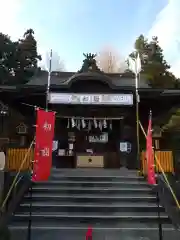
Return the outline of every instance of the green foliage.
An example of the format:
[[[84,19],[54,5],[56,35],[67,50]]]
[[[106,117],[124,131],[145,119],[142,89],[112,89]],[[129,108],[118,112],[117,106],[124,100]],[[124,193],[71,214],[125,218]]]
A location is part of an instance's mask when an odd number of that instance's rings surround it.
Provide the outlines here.
[[[39,59],[40,60],[41,60],[41,56],[37,54],[37,43],[34,37],[34,33],[32,29],[28,29],[24,34],[24,38],[19,40],[16,42],[11,41],[11,39],[7,36],[1,33],[0,34],[0,84],[23,84],[27,82],[35,73],[38,69],[37,63]]]
[[[173,74],[169,71],[170,67],[166,61],[163,54],[163,51],[159,44],[158,39],[157,37],[152,37],[152,41],[148,41],[143,35],[141,35],[136,39],[135,43],[134,48],[135,46],[136,51],[134,54],[134,52],[130,54],[130,57],[134,57],[137,52],[141,55],[140,56],[142,64],[142,73],[147,80],[149,84],[153,87],[162,88],[170,88],[177,87],[178,83],[178,82]]]
[[[15,65],[14,66],[14,61],[13,57],[15,53],[15,43],[12,42],[8,36],[1,33],[0,34],[0,80],[1,84],[6,83],[11,78],[12,74],[11,69],[13,69]]]
[[[171,116],[168,120],[166,124],[164,124],[163,129],[163,130],[170,131],[180,130],[180,109],[178,108],[179,109],[175,108],[177,109],[172,109],[170,110]]]
[[[149,45],[147,39],[142,35],[140,35],[136,40],[134,44],[134,46],[137,52],[133,52],[129,55],[132,57],[136,57],[138,51],[138,53],[139,53],[142,60],[145,60],[145,56],[148,55],[149,51]],[[144,63],[144,61],[141,62]]]

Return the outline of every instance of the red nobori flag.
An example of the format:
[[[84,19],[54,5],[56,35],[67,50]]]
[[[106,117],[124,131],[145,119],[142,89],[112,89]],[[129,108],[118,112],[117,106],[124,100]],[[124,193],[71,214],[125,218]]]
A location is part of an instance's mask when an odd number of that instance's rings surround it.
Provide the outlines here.
[[[55,112],[49,112],[44,110],[38,109],[37,108],[37,112],[36,133],[36,137],[34,155],[33,173],[32,177],[32,181],[45,181],[49,179],[52,163],[52,145],[54,134],[55,114]]]
[[[150,111],[150,114],[148,128],[147,136],[146,141],[146,153],[147,163],[148,179],[148,183],[152,185],[156,184],[155,176],[154,163],[154,156],[152,144],[152,115]]]

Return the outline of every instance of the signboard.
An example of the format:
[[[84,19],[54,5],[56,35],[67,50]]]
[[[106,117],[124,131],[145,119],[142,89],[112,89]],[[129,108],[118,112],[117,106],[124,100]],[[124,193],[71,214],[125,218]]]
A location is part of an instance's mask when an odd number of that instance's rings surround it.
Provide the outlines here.
[[[52,91],[49,95],[49,103],[54,104],[75,104],[94,105],[133,105],[133,94],[92,94],[66,93],[52,93]]]
[[[107,143],[108,141],[108,133],[103,133],[103,134],[94,136],[90,135],[89,138],[89,142],[94,143]]]
[[[123,152],[130,153],[131,151],[131,143],[127,142],[120,142],[120,151]]]

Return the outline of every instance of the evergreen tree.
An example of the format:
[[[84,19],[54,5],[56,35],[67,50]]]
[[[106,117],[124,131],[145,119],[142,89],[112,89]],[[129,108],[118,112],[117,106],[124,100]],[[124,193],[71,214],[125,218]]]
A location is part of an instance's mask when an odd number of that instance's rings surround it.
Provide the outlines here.
[[[9,37],[10,36],[5,35],[1,33],[0,34],[0,84],[7,84],[10,78],[13,77],[14,71],[15,66],[14,55],[16,51],[16,44],[11,41]]]
[[[170,88],[175,87],[176,81],[176,79],[174,75],[169,71],[170,67],[167,63],[164,57],[162,48],[160,46],[157,37],[153,37],[151,41],[149,43],[148,40],[142,35],[140,35],[137,39],[135,43],[135,48],[136,50],[140,55],[141,60],[142,64],[142,74],[144,75],[148,82],[152,87],[156,87],[161,88],[161,87]],[[133,57],[135,53],[131,53],[130,56]]]
[[[24,33],[24,39],[19,40],[18,44],[16,47],[16,57],[15,55],[16,63],[15,75],[16,77],[16,83],[26,83],[35,73],[38,69],[37,64],[39,59],[40,60],[41,60],[41,56],[37,54],[37,43],[34,37],[34,32],[31,28]]]
[[[146,57],[150,52],[148,41],[143,35],[140,35],[136,40],[134,44],[134,46],[137,52],[139,53],[142,60],[142,63],[144,63],[144,61],[146,58]],[[134,52],[133,52],[129,55],[132,57],[136,57],[136,53]]]
[[[24,37],[24,38],[16,42],[12,42],[10,38],[6,35],[0,33],[0,84],[23,84],[29,81],[29,80],[35,73],[38,69],[37,63],[39,59],[40,60],[41,60],[41,56],[37,54],[37,43],[34,37],[34,33],[32,29],[30,29],[25,32]]]

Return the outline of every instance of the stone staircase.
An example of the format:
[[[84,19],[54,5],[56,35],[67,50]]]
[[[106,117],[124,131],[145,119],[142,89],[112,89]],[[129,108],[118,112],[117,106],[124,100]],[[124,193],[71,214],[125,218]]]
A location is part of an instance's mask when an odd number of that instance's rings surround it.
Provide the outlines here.
[[[89,225],[93,228],[93,239],[101,240],[138,240],[142,239],[147,240],[159,240],[158,227],[158,215],[156,198],[151,189],[146,183],[142,177],[138,177],[136,172],[124,169],[116,170],[94,169],[53,169],[51,177],[48,182],[38,183],[33,185],[32,206],[32,224],[31,239],[34,240],[62,240],[77,240],[84,239]],[[12,240],[16,240],[18,235],[18,240],[27,240],[28,228],[28,221],[30,213],[30,196],[27,194],[14,216],[10,227],[12,234]],[[173,229],[169,219],[165,213],[162,206],[160,215],[163,229],[163,240],[168,240],[171,238],[180,239],[180,233]]]

